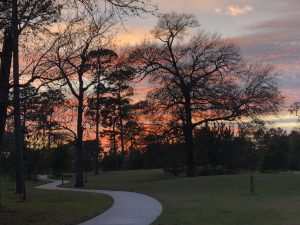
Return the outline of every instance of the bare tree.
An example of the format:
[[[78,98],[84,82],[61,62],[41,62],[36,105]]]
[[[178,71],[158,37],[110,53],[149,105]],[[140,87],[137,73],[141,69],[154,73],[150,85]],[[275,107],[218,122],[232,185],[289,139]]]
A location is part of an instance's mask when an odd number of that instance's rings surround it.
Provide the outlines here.
[[[102,1],[96,0],[65,0],[65,2],[69,4],[72,8],[72,5],[78,11],[82,10],[83,9],[87,10],[87,13],[92,14],[95,8],[99,7],[103,9],[103,13],[107,13],[107,12],[111,13],[115,16],[122,20],[123,20],[124,17],[133,16],[140,16],[145,13],[153,13],[153,14],[158,10],[157,6],[151,3],[151,0],[100,0]]]
[[[90,59],[90,52],[94,51],[102,47],[104,37],[108,32],[110,28],[114,25],[110,17],[106,18],[96,17],[95,13],[91,20],[81,19],[68,24],[66,28],[63,28],[62,32],[58,32],[54,40],[55,44],[53,49],[50,53],[48,58],[50,65],[54,65],[57,71],[50,71],[54,74],[56,72],[65,83],[69,90],[71,95],[75,98],[76,104],[76,115],[77,119],[76,126],[77,128],[75,137],[76,141],[76,179],[75,186],[79,187],[83,186],[83,173],[82,150],[82,146],[84,127],[84,112],[86,105],[87,92],[98,81],[92,78],[92,71]]]
[[[144,75],[150,75],[151,79],[157,86],[148,96],[156,116],[160,112],[165,115],[165,120],[172,120],[171,129],[179,129],[184,137],[186,149],[186,158],[187,176],[195,176],[193,132],[194,128],[207,122],[225,120],[234,120],[244,117],[254,117],[277,112],[282,99],[273,76],[273,67],[267,65],[247,64],[242,61],[238,48],[232,43],[222,39],[219,35],[206,32],[202,29],[198,30],[196,34],[192,35],[192,28],[198,27],[199,23],[193,15],[172,13],[162,15],[152,33],[157,41],[153,42],[147,42],[138,47],[131,55]]]

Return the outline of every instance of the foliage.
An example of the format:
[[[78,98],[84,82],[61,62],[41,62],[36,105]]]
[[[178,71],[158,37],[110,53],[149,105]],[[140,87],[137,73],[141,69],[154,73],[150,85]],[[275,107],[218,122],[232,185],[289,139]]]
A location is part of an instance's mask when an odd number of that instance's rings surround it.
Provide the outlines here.
[[[51,168],[54,175],[62,175],[62,173],[66,172],[70,172],[72,167],[72,161],[71,149],[69,149],[67,145],[63,145],[65,146],[60,146],[55,149],[52,150],[50,158],[50,168]]]

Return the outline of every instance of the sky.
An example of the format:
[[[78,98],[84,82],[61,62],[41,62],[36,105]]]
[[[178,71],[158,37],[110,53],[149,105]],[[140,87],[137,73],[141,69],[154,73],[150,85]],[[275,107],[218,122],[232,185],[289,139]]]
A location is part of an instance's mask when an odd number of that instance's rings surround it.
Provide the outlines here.
[[[202,27],[209,31],[221,33],[223,37],[232,39],[241,49],[243,56],[250,60],[271,63],[275,66],[278,73],[278,80],[279,86],[283,94],[286,98],[286,110],[294,101],[300,101],[300,6],[300,0],[197,0],[153,0],[151,1],[159,6],[159,12],[165,13],[173,11],[180,13],[190,13],[195,15],[199,20]],[[142,18],[132,19],[128,19],[125,23],[126,31],[120,32],[120,40],[124,43],[134,44],[141,41],[150,35],[149,33],[156,23],[157,18],[149,15]],[[300,126],[297,122],[297,117],[288,113],[287,111],[283,111],[277,116],[268,117],[267,120],[274,122],[274,126],[279,126],[290,131],[293,127]],[[147,89],[147,85],[143,85],[138,89],[139,94],[143,92],[143,88]]]

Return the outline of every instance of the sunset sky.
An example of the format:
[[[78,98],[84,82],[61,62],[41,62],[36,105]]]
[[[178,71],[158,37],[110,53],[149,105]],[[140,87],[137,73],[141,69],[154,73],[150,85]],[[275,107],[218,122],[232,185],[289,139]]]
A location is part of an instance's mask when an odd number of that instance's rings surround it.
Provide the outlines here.
[[[152,2],[157,4],[161,13],[174,11],[194,14],[199,20],[202,26],[210,31],[216,31],[222,34],[226,38],[232,38],[240,47],[244,57],[253,60],[263,61],[271,63],[275,65],[279,74],[278,80],[280,88],[286,98],[286,109],[293,101],[300,101],[300,31],[299,27],[300,23],[300,0],[212,0],[208,1],[204,0],[153,0]],[[120,38],[123,43],[127,43],[134,44],[139,42],[149,35],[150,31],[156,23],[157,18],[145,15],[143,19],[129,19],[125,22],[127,31],[121,33]],[[267,119],[276,122],[274,126],[279,126],[289,130],[297,125],[297,117],[291,115],[287,112],[282,112],[280,116],[269,118]],[[143,85],[138,91],[142,93],[146,85]]]

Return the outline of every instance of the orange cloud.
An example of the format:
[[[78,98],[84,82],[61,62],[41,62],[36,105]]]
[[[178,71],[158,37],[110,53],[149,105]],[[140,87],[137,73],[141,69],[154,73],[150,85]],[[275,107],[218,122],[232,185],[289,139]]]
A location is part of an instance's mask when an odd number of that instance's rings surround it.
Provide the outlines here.
[[[244,7],[234,6],[228,6],[227,9],[226,14],[230,16],[234,16],[243,15],[247,14],[253,11],[253,7],[249,5],[245,5]]]

